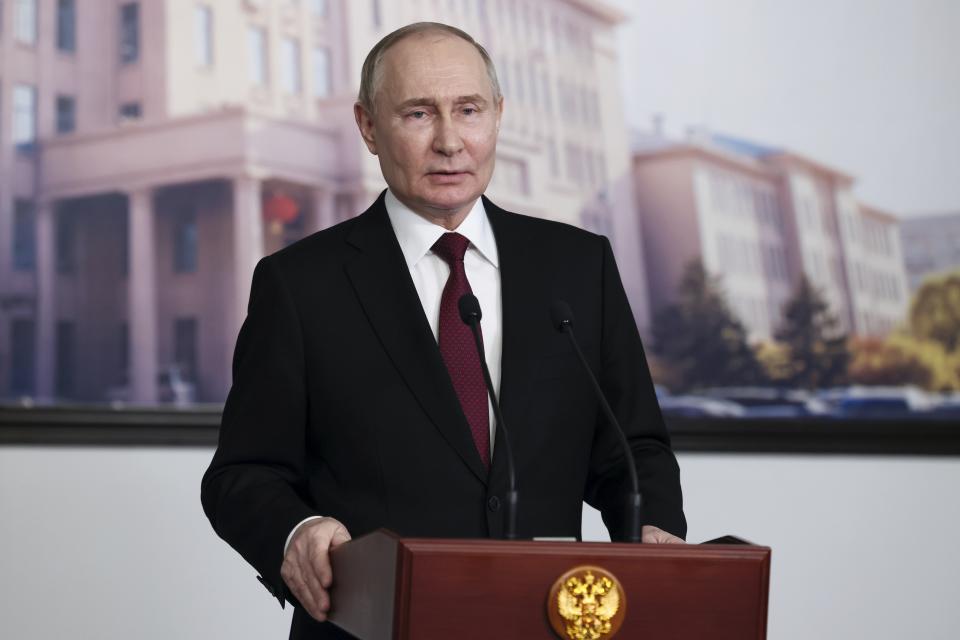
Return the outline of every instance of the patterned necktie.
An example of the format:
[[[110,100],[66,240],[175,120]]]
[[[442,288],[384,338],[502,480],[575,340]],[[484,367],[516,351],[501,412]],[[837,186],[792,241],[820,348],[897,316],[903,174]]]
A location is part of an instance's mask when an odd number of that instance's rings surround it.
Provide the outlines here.
[[[464,258],[470,240],[459,233],[445,233],[432,247],[433,252],[450,265],[450,273],[442,294],[439,318],[439,347],[461,405],[470,427],[476,447],[485,466],[489,467],[490,457],[490,439],[487,390],[485,385],[479,357],[470,328],[460,318],[458,304],[461,296],[472,291],[465,272]]]

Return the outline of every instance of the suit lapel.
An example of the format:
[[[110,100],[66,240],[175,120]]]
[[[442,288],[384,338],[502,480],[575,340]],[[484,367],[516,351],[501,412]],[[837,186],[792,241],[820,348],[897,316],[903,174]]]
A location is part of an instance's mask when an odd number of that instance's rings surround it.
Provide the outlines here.
[[[480,480],[486,484],[488,474],[481,460],[444,363],[388,218],[382,193],[379,199],[359,218],[347,241],[360,251],[356,258],[347,264],[346,271],[369,320],[390,358],[425,411],[445,439]]]
[[[497,243],[500,267],[502,314],[502,340],[500,398],[502,411],[516,449],[517,442],[523,440],[524,422],[528,398],[527,388],[538,366],[530,346],[537,343],[536,336],[541,332],[550,330],[548,310],[539,308],[543,297],[537,294],[542,284],[538,279],[536,266],[530,263],[530,240],[516,226],[516,220],[485,198],[484,203]],[[498,472],[504,463],[503,447],[498,445],[494,452],[493,471]]]

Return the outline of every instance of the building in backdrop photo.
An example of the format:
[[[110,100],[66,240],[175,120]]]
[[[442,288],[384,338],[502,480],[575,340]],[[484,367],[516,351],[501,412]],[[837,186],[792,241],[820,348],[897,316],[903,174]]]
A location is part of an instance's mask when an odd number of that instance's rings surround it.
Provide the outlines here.
[[[229,627],[234,637],[281,636],[289,624],[249,582],[249,570],[205,528],[195,489],[215,442],[185,438],[196,446],[164,448],[164,435],[145,448],[118,447],[92,430],[85,447],[42,446],[22,433],[35,415],[116,417],[149,435],[157,420],[215,424],[231,384],[232,351],[246,313],[253,270],[259,259],[363,212],[387,186],[358,134],[353,114],[364,56],[381,37],[404,24],[425,20],[451,24],[473,35],[491,54],[506,101],[489,198],[502,208],[577,226],[610,238],[667,424],[695,424],[698,446],[678,445],[692,542],[733,532],[774,548],[770,612],[771,638],[955,637],[960,620],[950,602],[960,551],[937,542],[909,561],[907,546],[960,535],[960,513],[950,490],[960,481],[957,453],[921,443],[899,456],[896,448],[912,437],[958,439],[960,424],[960,98],[960,4],[939,0],[816,0],[809,3],[685,0],[0,0],[0,417],[13,436],[0,440],[0,573],[0,637],[53,638],[75,630],[83,637],[202,638],[224,634],[210,621],[245,606],[257,622]],[[773,433],[825,433],[844,444],[779,449]],[[772,426],[754,453],[726,436],[752,422]],[[62,516],[74,517],[75,555],[53,531]],[[588,508],[583,537],[602,540],[607,532]],[[54,614],[48,631],[28,627],[43,612]],[[849,445],[851,433],[875,433],[884,437]],[[221,593],[212,588],[225,573],[237,579]],[[118,591],[120,613],[105,604]]]

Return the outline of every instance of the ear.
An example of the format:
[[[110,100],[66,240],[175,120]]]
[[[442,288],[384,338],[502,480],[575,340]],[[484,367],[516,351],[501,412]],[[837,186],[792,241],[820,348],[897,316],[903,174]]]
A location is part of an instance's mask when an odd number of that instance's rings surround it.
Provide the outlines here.
[[[497,104],[496,109],[496,131],[499,132],[504,109],[504,98],[505,97],[501,96]]]
[[[354,103],[354,116],[362,138],[371,154],[377,155],[374,123],[371,116],[360,102]]]

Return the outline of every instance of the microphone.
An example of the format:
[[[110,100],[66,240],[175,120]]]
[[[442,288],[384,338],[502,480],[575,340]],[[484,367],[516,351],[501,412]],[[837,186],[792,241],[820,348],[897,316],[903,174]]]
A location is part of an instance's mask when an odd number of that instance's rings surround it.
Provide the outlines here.
[[[506,524],[505,538],[509,540],[517,540],[517,515],[518,495],[516,477],[516,470],[509,436],[496,395],[486,361],[484,348],[479,329],[479,325],[482,315],[478,300],[472,293],[466,293],[457,301],[461,320],[470,327],[479,357],[484,378],[495,416],[498,433],[502,430],[504,446],[506,452],[508,475],[508,490],[506,496]]]
[[[625,433],[621,427],[593,373],[580,348],[573,331],[573,314],[568,304],[561,300],[556,300],[551,304],[550,313],[552,322],[556,330],[567,335],[579,360],[591,383],[605,416],[610,424],[614,427],[622,445],[628,465],[632,489],[632,493],[628,495],[626,507],[627,515],[626,542],[641,542],[641,521],[642,497],[640,493],[635,461],[633,453],[628,444]]]

